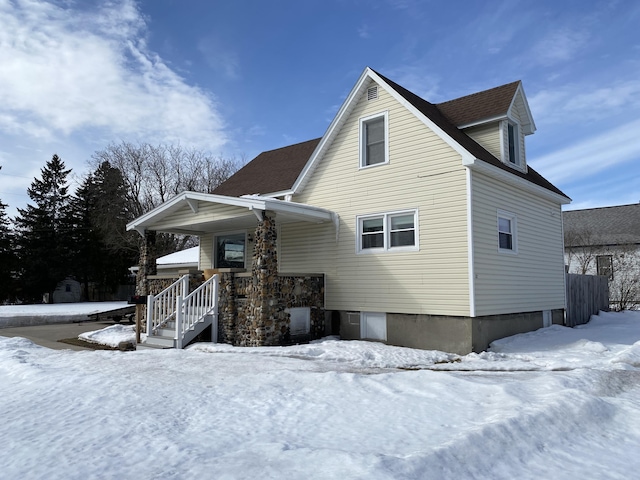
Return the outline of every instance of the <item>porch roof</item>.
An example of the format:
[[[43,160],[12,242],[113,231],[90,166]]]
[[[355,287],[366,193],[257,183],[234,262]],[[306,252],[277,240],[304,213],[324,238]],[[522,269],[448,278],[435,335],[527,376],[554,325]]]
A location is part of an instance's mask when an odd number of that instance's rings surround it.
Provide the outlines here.
[[[306,222],[316,223],[337,222],[337,216],[334,212],[314,206],[259,196],[234,197],[186,191],[176,196],[127,224],[126,231],[137,230],[142,236],[146,230],[173,233],[197,235],[218,231],[248,228],[256,225],[257,221],[262,219],[262,212],[268,211],[276,213],[277,223]]]

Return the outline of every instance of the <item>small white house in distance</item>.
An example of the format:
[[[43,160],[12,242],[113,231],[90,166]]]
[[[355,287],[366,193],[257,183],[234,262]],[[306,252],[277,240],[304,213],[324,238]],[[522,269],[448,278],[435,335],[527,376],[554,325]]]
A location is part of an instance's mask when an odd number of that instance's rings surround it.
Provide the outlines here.
[[[225,314],[220,316],[218,340],[240,345],[280,344],[290,338],[291,316],[280,314],[288,308],[311,308],[310,338],[331,332],[347,339],[368,339],[396,345],[461,353],[484,350],[492,340],[563,321],[565,305],[562,206],[571,200],[528,165],[525,138],[536,130],[522,84],[518,81],[434,105],[372,69],[365,68],[322,138],[263,152],[210,194],[184,192],[130,223],[127,228],[145,235],[153,231],[197,235],[200,240],[199,268],[220,271],[226,292],[237,292],[235,301],[224,300]],[[322,281],[318,291],[322,304],[305,305],[304,279],[314,275]],[[296,321],[297,329],[305,328],[302,321]]]
[[[199,247],[197,246],[156,258],[156,265],[158,275],[173,277],[179,276],[180,272],[196,270],[198,269],[199,255]],[[129,270],[134,273],[138,271],[139,267],[137,266],[132,266]]]

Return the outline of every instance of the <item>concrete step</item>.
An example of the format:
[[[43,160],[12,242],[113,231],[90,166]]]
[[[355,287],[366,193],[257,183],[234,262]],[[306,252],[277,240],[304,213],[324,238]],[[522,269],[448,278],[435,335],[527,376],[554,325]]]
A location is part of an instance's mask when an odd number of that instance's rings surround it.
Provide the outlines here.
[[[168,347],[157,345],[146,343],[139,343],[141,344],[137,344],[136,349],[139,350],[159,350],[170,349],[170,347]]]
[[[144,343],[148,345],[154,345],[158,346],[162,348],[174,348],[175,345],[173,335],[169,336],[153,335],[155,336],[147,336],[146,340]]]

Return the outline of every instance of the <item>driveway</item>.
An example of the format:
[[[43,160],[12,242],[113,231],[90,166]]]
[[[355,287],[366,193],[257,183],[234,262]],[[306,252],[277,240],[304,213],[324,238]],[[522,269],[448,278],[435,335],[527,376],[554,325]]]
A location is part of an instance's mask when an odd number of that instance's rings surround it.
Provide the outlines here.
[[[39,345],[53,349],[92,350],[92,347],[84,347],[61,342],[58,340],[73,338],[77,339],[78,335],[85,332],[103,329],[107,326],[114,325],[113,321],[85,321],[87,322],[65,323],[20,327],[0,328],[0,336],[9,337],[24,337]]]

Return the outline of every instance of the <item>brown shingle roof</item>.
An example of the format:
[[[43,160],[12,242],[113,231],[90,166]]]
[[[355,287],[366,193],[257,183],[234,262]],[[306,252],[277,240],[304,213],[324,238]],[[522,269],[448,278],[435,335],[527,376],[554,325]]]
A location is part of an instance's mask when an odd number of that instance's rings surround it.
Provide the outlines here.
[[[529,166],[526,174],[504,164],[455,125],[449,115],[459,119],[482,118],[490,118],[496,114],[492,112],[506,113],[519,82],[515,82],[444,103],[445,107],[441,110],[443,104],[435,105],[425,100],[375,71],[383,80],[422,113],[437,125],[448,135],[457,142],[473,156],[494,166],[567,198],[568,197]],[[261,153],[212,192],[220,195],[239,196],[250,194],[266,194],[290,190],[321,139],[313,140]],[[486,107],[489,113],[485,115],[480,114],[480,107]],[[471,109],[469,113],[464,112],[465,105]]]
[[[213,191],[214,194],[238,197],[249,194],[266,194],[290,190],[298,176],[306,164],[321,139],[317,138],[312,140],[281,148],[261,153]]]
[[[448,118],[450,122],[457,126],[469,124],[482,120],[492,118],[506,114],[510,106],[520,82],[516,81],[508,84],[441,103],[436,105],[439,110]]]
[[[483,147],[461,130],[460,130],[440,111],[439,107],[425,100],[380,74],[376,72],[379,76],[393,88],[403,97],[438,126],[453,139],[475,157],[512,174],[531,182],[550,191],[568,198],[570,198],[544,178],[532,168],[528,166],[526,174],[504,164]]]

